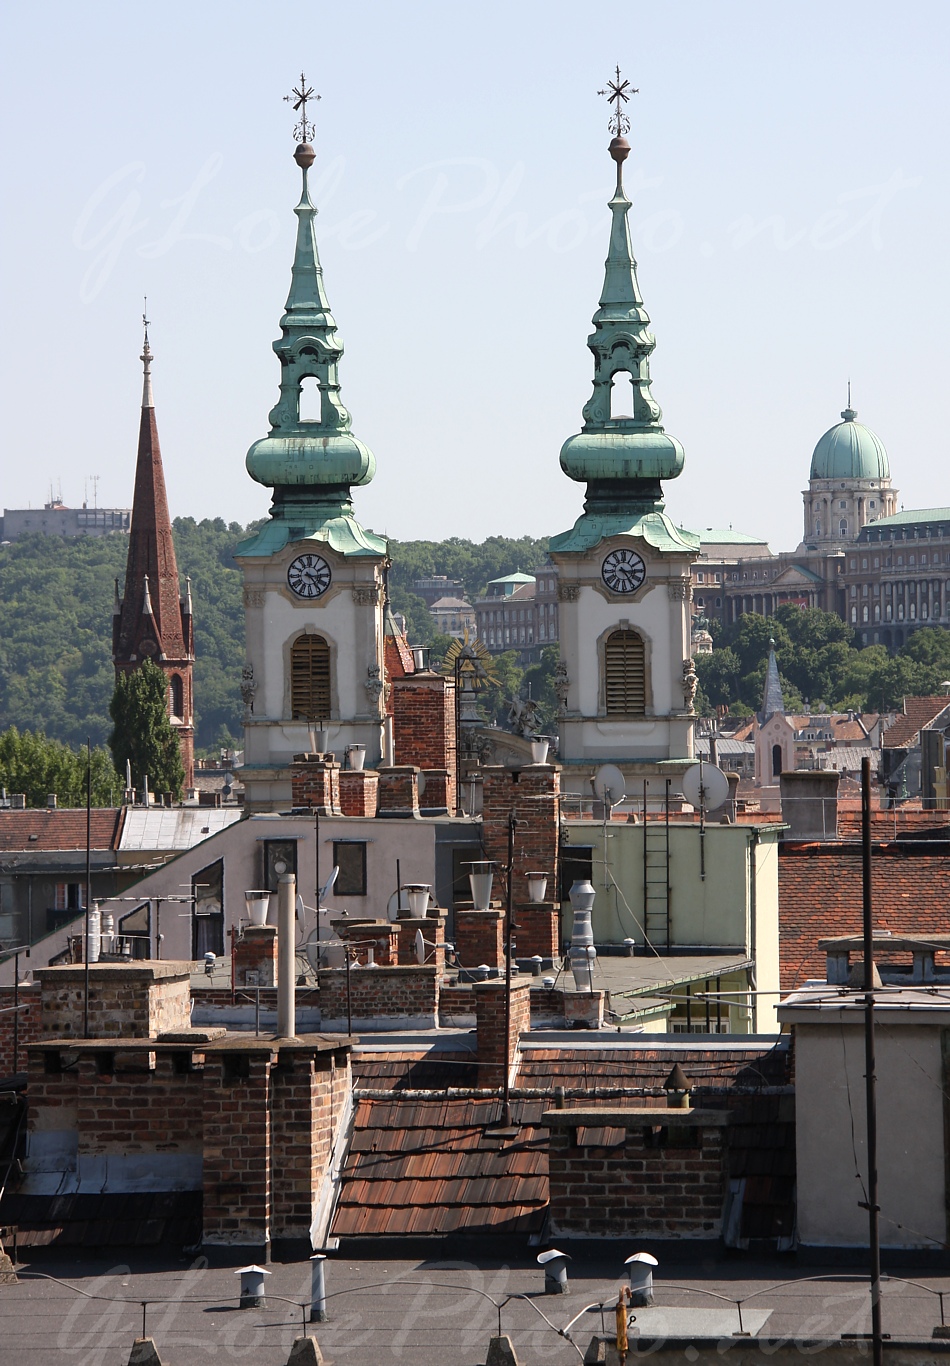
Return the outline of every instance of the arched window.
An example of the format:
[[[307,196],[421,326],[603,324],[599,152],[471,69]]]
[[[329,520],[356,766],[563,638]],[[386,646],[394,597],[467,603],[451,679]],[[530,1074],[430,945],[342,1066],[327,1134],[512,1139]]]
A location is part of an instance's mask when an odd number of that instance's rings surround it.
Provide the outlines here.
[[[291,652],[291,710],[293,719],[316,720],[326,721],[330,716],[330,656],[327,641],[319,635],[308,634],[299,637],[293,644]]]
[[[778,777],[782,774],[783,769],[782,760],[782,748],[780,744],[774,744],[772,747],[772,774],[773,778]]]
[[[644,641],[634,630],[622,629],[611,633],[605,643],[605,690],[606,710],[608,714],[635,715],[644,715],[646,706],[645,651]]]
[[[848,524],[846,519],[841,519],[839,526],[839,534],[846,535],[848,531]]]
[[[172,717],[184,719],[184,695],[183,682],[181,676],[175,674],[170,677],[169,689],[170,693],[170,705]]]

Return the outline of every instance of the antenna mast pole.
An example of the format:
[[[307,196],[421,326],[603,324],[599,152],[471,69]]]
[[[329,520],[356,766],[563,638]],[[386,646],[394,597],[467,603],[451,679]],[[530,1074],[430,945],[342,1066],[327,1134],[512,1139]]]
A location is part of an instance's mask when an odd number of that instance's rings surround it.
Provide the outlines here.
[[[878,1188],[875,1051],[874,985],[871,838],[871,786],[870,759],[866,755],[862,760],[862,865],[865,1011],[864,1016],[868,1182],[867,1187],[867,1207],[869,1220],[870,1282],[872,1320],[872,1352],[873,1366],[883,1366],[882,1310],[881,1305],[881,1269]]]

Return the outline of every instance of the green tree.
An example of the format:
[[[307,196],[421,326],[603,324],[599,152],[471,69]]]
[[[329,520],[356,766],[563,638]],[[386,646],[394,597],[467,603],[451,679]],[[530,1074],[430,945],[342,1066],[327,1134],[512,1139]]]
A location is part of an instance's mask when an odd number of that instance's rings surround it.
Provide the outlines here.
[[[527,667],[524,672],[521,691],[523,696],[528,697],[538,703],[538,720],[545,734],[556,732],[558,717],[558,700],[554,688],[554,676],[560,657],[559,644],[553,644],[542,649],[539,661]]]
[[[85,748],[77,750],[40,732],[19,732],[14,726],[0,735],[0,784],[10,793],[23,793],[30,807],[44,806],[50,794],[56,794],[58,804],[67,807],[80,807],[86,804],[87,758]],[[91,802],[96,807],[114,805],[123,788],[107,749],[96,747],[91,750],[88,766],[91,778]]]
[[[151,790],[158,792],[171,792],[176,798],[180,798],[184,781],[184,771],[178,743],[169,719],[167,705],[167,683],[163,671],[147,659],[137,671],[119,676],[109,709],[113,724],[109,744],[116,769],[124,774],[127,762],[131,764],[133,780],[142,786],[147,776]]]

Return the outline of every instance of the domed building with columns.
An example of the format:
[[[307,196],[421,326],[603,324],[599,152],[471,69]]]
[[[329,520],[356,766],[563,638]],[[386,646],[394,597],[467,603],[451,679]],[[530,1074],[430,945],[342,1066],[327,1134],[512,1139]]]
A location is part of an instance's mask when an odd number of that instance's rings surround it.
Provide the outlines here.
[[[849,404],[841,413],[842,421],[824,433],[815,447],[810,468],[808,489],[804,491],[804,533],[801,549],[821,549],[850,545],[864,525],[897,512],[897,491],[891,487],[890,469],[887,453],[881,439],[857,419],[858,413],[851,407],[849,386]]]

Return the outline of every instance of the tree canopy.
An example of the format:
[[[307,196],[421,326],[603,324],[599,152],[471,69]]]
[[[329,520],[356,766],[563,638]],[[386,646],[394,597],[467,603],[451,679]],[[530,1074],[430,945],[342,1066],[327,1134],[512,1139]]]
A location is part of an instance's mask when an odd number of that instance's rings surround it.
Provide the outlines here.
[[[79,808],[86,804],[87,756],[85,748],[77,750],[40,732],[21,732],[13,727],[0,734],[0,784],[9,793],[24,793],[28,807],[42,807],[50,794],[56,794],[58,805]],[[89,768],[91,775],[91,800],[93,806],[113,806],[121,799],[123,784],[115,770],[109,751],[98,746],[91,750]]]
[[[937,628],[919,629],[896,655],[891,656],[883,645],[857,646],[855,631],[834,614],[786,603],[770,618],[748,614],[717,632],[712,653],[696,657],[696,666],[701,686],[701,700],[707,711],[722,705],[740,713],[761,708],[770,640],[774,640],[787,711],[817,710],[823,704],[829,710],[883,711],[900,707],[904,696],[941,693],[944,680],[950,679],[950,632]]]
[[[109,744],[116,770],[123,774],[130,763],[134,785],[142,787],[147,779],[150,790],[157,792],[171,792],[175,798],[180,798],[185,776],[178,742],[169,718],[167,706],[167,680],[163,670],[147,659],[136,671],[119,676],[109,709],[113,724]]]

